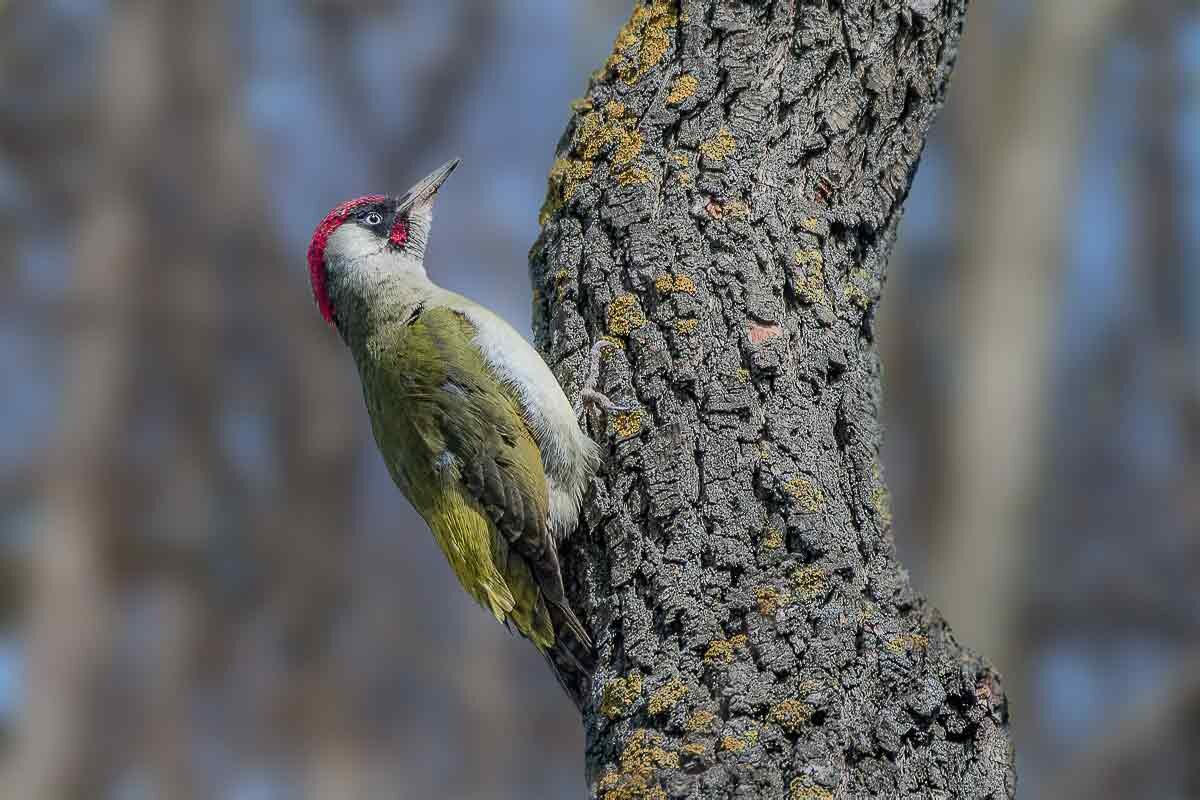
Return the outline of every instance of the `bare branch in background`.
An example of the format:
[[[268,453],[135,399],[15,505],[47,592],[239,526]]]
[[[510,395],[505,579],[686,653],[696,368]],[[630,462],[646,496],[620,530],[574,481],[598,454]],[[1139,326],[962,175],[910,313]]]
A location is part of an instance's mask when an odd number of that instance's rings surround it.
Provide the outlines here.
[[[1001,670],[1021,682],[1018,626],[1032,531],[1032,514],[1040,473],[1038,441],[1046,421],[1051,331],[1064,257],[1065,205],[1078,170],[1077,154],[1094,81],[1097,58],[1127,0],[1066,0],[1030,6],[1025,57],[1013,71],[1008,61],[980,64],[976,82],[967,68],[961,92],[971,115],[964,144],[981,162],[963,172],[972,178],[958,183],[967,211],[962,239],[957,354],[954,367],[955,387],[946,434],[946,489],[938,495],[945,504],[936,515],[938,535],[929,597],[947,612],[963,640],[994,656]],[[994,59],[1005,55],[992,47]]]
[[[167,100],[161,72],[154,68],[168,39],[169,15],[160,2],[125,3],[114,13],[93,130],[96,144],[91,159],[97,178],[87,191],[82,229],[76,243],[78,292],[110,305],[115,312],[68,341],[67,384],[72,390],[64,397],[57,442],[44,489],[42,516],[33,563],[26,718],[3,780],[18,797],[83,797],[102,782],[105,765],[100,758],[101,699],[120,613],[110,579],[108,557],[112,541],[124,535],[128,520],[111,494],[111,479],[120,471],[123,443],[129,436],[140,329],[138,288],[147,268],[147,219],[140,155],[150,149]]]

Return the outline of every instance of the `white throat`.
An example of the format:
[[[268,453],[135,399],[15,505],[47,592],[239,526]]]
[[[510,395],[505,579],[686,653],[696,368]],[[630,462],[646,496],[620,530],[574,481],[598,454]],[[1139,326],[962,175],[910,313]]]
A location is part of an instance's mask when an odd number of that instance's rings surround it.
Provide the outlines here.
[[[345,224],[338,228],[330,238],[325,251],[325,260],[330,272],[346,273],[341,277],[349,277],[350,273],[363,273],[364,278],[381,271],[390,273],[403,272],[425,276],[422,252],[416,248],[397,250],[389,245],[388,241],[357,225]]]
[[[410,248],[396,249],[384,239],[357,225],[344,225],[331,236],[325,254],[328,291],[338,325],[344,337],[352,330],[361,332],[372,324],[370,320],[381,314],[386,315],[395,311],[396,303],[419,302],[432,288],[421,259]]]

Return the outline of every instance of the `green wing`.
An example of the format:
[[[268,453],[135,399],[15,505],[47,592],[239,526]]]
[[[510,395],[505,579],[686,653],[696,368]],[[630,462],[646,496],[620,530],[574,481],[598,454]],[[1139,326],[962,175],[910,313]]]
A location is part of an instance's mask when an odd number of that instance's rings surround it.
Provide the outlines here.
[[[374,435],[395,481],[425,519],[463,586],[476,600],[545,650],[556,639],[550,606],[582,641],[591,644],[566,602],[556,550],[548,526],[549,494],[540,454],[512,392],[494,375],[473,343],[474,329],[461,314],[445,308],[421,310],[374,337],[359,364]]]

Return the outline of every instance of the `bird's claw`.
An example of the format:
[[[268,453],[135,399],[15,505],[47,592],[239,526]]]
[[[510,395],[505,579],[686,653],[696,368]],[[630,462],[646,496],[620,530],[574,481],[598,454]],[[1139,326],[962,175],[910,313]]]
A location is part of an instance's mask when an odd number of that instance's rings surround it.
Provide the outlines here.
[[[638,407],[632,404],[619,404],[614,402],[604,394],[594,389],[589,389],[585,388],[582,393],[581,397],[582,405],[586,408],[591,408],[598,407],[608,414],[629,413]]]
[[[600,339],[593,344],[590,350],[587,373],[584,385],[581,391],[579,400],[575,405],[576,414],[581,420],[587,411],[598,407],[607,414],[629,413],[635,410],[638,406],[630,404],[619,404],[614,402],[596,388],[599,381],[601,354],[606,347],[616,348],[619,346],[606,339]]]

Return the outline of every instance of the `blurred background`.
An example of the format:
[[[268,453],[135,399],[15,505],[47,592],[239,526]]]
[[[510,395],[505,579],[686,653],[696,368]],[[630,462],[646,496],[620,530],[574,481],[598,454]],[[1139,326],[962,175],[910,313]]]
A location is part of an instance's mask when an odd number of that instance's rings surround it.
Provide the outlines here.
[[[602,63],[631,0],[488,2],[273,0],[240,3],[193,0],[0,0],[0,391],[0,785],[14,798],[581,798],[584,742],[576,714],[537,655],[470,604],[375,455],[350,358],[312,306],[303,256],[314,225],[340,199],[401,190],[452,155],[465,160],[440,198],[430,257],[435,279],[490,305],[527,332],[530,306],[526,259],[556,142],[590,71]],[[886,374],[886,449],[899,548],[917,583],[943,610],[963,640],[998,663],[1009,685],[1023,797],[1200,797],[1200,317],[1200,10],[1188,0],[974,0],[949,104],[928,147],[909,203],[880,315]]]

